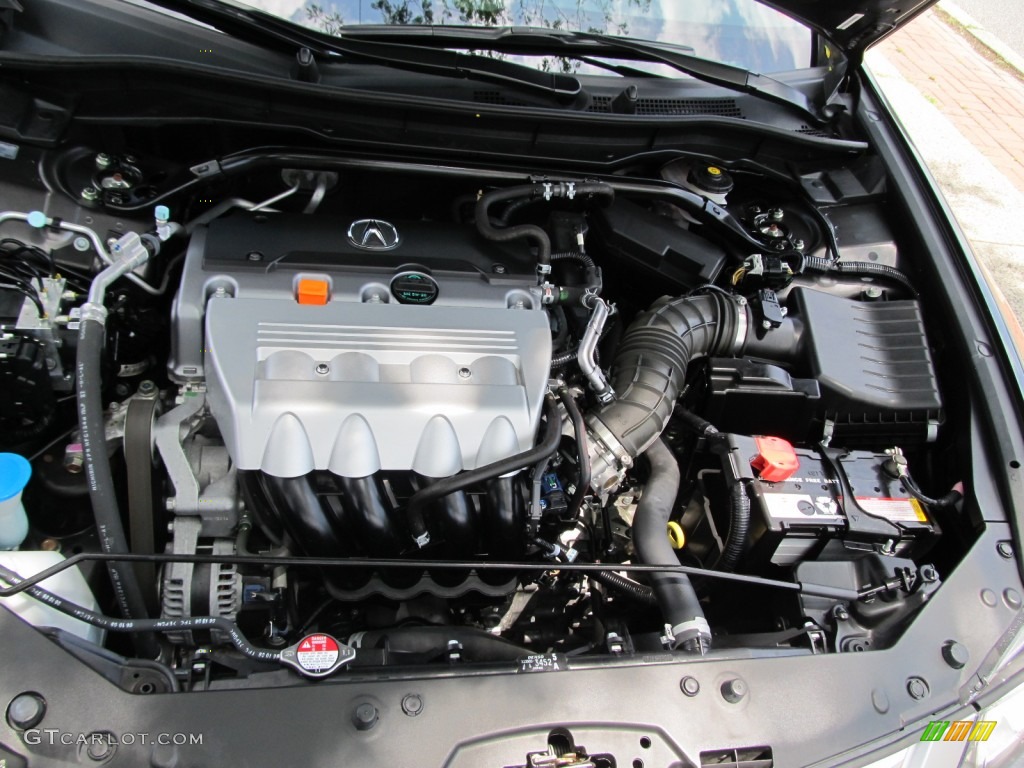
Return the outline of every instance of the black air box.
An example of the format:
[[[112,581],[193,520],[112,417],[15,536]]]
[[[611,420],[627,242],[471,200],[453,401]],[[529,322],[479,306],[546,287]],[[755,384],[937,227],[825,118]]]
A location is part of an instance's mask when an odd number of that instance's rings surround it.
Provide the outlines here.
[[[772,365],[752,365],[747,361],[711,359],[707,418],[721,430],[774,434],[800,442],[821,437],[825,418],[835,423],[836,444],[851,446],[898,444],[933,440],[943,417],[941,400],[918,302],[914,301],[868,302],[851,300],[810,289],[793,289],[788,302],[789,313],[799,331],[795,353],[785,362],[787,373]],[[794,331],[785,326],[766,334],[783,334]],[[786,425],[780,422],[783,412],[795,420]]]

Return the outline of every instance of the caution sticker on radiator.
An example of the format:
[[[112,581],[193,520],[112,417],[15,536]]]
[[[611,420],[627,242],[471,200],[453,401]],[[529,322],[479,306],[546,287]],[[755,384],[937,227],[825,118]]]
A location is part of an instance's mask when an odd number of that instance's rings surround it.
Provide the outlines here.
[[[338,642],[331,636],[324,634],[311,634],[301,640],[296,651],[296,661],[301,668],[307,672],[316,673],[333,668],[340,656],[340,650]]]
[[[915,498],[855,497],[858,505],[869,514],[881,517],[894,522],[920,522],[925,523],[929,522],[921,504]]]
[[[331,674],[343,665],[353,660],[356,655],[355,648],[341,643],[331,636],[323,633],[315,633],[303,637],[297,644],[281,650],[279,658],[281,663],[291,667],[304,676],[315,678],[325,677]]]

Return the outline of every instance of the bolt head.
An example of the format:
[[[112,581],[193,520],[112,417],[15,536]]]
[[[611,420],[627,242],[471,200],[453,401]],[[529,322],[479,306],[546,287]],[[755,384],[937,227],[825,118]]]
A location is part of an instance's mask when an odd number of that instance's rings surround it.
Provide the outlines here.
[[[917,677],[912,677],[907,680],[907,690],[909,695],[916,700],[921,700],[927,697],[930,693],[930,689],[927,683],[923,678]]]
[[[997,543],[997,551],[999,555],[1005,559],[1012,559],[1014,553],[1012,543],[1004,540]]]
[[[92,202],[98,200],[99,196],[99,190],[91,186],[81,189],[80,196],[83,200]]]
[[[409,694],[404,697],[401,705],[404,713],[409,716],[412,717],[418,716],[423,710],[423,700],[418,694]]]
[[[9,704],[7,710],[7,720],[11,727],[17,730],[26,730],[36,727],[42,720],[46,711],[46,703],[42,696],[33,692],[25,692],[14,697]]]
[[[492,265],[492,272],[496,274],[504,274],[508,271],[505,265],[500,263]]]
[[[111,166],[113,162],[111,156],[105,153],[97,153],[94,159],[95,164],[98,169],[105,169]]]
[[[464,379],[468,379],[472,377],[472,372],[470,368],[466,367],[460,367],[458,370],[458,376]]]
[[[73,239],[73,245],[74,249],[80,252],[88,251],[90,247],[89,239],[83,236],[79,236]]]
[[[330,366],[325,363],[318,363],[315,368],[315,372],[320,375],[327,375],[330,371]]]
[[[734,678],[723,683],[721,687],[721,693],[724,699],[731,703],[737,703],[747,695],[748,691],[747,684],[741,678]]]
[[[700,685],[696,678],[689,676],[681,678],[680,685],[681,690],[687,697],[694,697],[700,692]]]
[[[353,717],[353,723],[358,730],[368,730],[374,726],[378,719],[378,712],[376,707],[369,703],[362,703],[356,707]]]
[[[762,320],[762,327],[766,330],[767,330],[771,329],[772,325],[768,320],[764,320],[763,322]]]
[[[251,262],[258,262],[262,261],[263,257],[263,253],[256,251],[252,251],[247,254],[247,260]]]

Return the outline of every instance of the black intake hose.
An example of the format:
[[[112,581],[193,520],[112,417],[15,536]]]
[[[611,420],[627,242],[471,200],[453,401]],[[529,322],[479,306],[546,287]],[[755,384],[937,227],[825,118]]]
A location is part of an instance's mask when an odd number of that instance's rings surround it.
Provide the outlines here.
[[[561,434],[561,422],[555,399],[550,395],[545,398],[545,417],[546,423],[541,441],[531,449],[487,465],[439,480],[413,494],[407,502],[406,514],[410,532],[418,547],[426,546],[431,539],[423,513],[424,509],[438,499],[448,494],[519,470],[553,455],[558,447]]]
[[[650,465],[650,475],[636,510],[633,526],[633,539],[640,561],[645,564],[679,566],[679,561],[667,535],[667,527],[680,485],[680,472],[677,461],[668,446],[657,438],[645,453]],[[711,640],[710,629],[694,589],[687,575],[680,573],[652,573],[650,577],[654,593],[666,623],[666,635],[672,647],[703,655],[709,649]]]
[[[106,334],[104,324],[94,319],[83,318],[80,325],[76,362],[79,425],[90,498],[100,543],[105,554],[124,554],[129,552],[120,512],[108,454],[102,397],[101,366],[102,351]],[[146,603],[132,564],[109,560],[108,569],[118,605],[124,619],[145,619],[147,615]],[[159,655],[159,647],[155,637],[150,631],[136,637],[136,645],[140,656],[151,660]]]
[[[632,459],[644,452],[654,443],[666,427],[685,380],[688,363],[697,358],[712,355],[732,356],[743,350],[746,334],[746,313],[738,308],[736,300],[716,293],[706,295],[664,300],[638,316],[624,333],[613,364],[611,384],[617,395],[616,400],[587,417],[592,434],[600,440],[607,430],[618,444],[608,446],[614,456],[621,456],[623,450]]]

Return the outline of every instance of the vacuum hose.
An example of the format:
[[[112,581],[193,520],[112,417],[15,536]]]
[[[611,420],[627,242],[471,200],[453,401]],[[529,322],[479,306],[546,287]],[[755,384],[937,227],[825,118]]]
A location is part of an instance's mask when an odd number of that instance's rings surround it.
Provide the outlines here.
[[[525,224],[504,228],[494,227],[490,213],[491,207],[501,202],[522,200],[562,198],[571,199],[581,195],[605,197],[609,202],[615,196],[612,186],[599,182],[558,182],[529,184],[493,190],[480,196],[475,207],[475,219],[478,230],[484,238],[497,242],[506,242],[522,238],[532,239],[537,246],[538,270],[542,275],[550,272],[551,258],[551,241],[546,231],[538,225]]]

